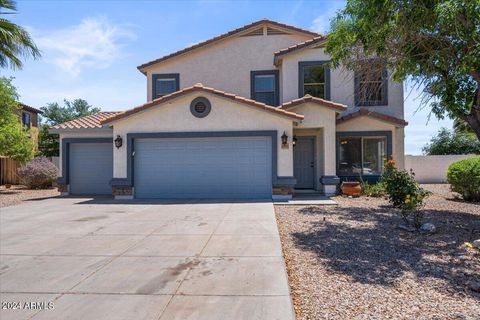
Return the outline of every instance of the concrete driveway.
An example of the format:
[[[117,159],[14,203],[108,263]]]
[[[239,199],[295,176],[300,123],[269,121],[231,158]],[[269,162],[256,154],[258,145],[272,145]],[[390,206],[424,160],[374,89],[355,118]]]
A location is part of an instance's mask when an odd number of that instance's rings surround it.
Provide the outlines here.
[[[2,307],[0,319],[223,319],[294,319],[280,241],[272,203],[220,203],[196,202],[176,204],[151,203],[137,201],[120,203],[110,199],[66,198],[53,198],[0,209],[0,286]]]

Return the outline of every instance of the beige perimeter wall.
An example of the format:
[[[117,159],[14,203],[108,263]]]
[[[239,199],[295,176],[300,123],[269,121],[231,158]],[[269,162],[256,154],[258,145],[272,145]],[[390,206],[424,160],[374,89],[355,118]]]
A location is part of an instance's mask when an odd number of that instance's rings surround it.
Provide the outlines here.
[[[449,165],[457,161],[473,157],[480,157],[477,155],[436,155],[426,156],[420,155],[416,156],[412,155],[405,155],[405,169],[408,170],[412,169],[415,173],[416,180],[421,183],[445,183],[447,180],[447,170]]]

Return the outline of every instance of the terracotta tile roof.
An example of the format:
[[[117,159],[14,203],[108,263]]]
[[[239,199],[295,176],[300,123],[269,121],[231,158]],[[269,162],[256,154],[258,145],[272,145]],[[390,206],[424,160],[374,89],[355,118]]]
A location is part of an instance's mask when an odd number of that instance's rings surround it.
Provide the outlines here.
[[[404,126],[408,125],[408,122],[402,119],[372,111],[371,111],[367,109],[361,109],[357,111],[340,117],[336,120],[337,125],[351,120],[362,116],[366,116],[387,122],[400,126]]]
[[[101,120],[102,121],[123,112],[99,112],[94,114],[76,119],[56,125],[51,127],[53,129],[83,129],[102,128]]]
[[[39,114],[43,114],[44,113],[40,110],[24,104],[23,103],[19,103],[22,108],[23,109],[27,111]]]
[[[137,69],[144,73],[142,69],[149,66],[186,53],[196,49],[230,37],[260,25],[267,24],[281,28],[305,34],[309,36],[316,37],[320,34],[307,30],[303,29],[293,26],[281,23],[267,19],[262,19],[233,30],[210,39],[191,46],[159,58],[145,63],[137,67]]]
[[[339,103],[337,103],[312,96],[307,94],[303,97],[298,99],[292,100],[281,105],[280,107],[283,109],[287,110],[296,106],[302,104],[309,102],[313,103],[330,108],[334,109],[337,111],[343,111],[347,109],[347,106]]]
[[[264,104],[259,102],[222,91],[207,87],[205,87],[199,83],[196,85],[182,89],[173,93],[154,100],[145,104],[115,115],[107,119],[102,120],[100,124],[104,124],[124,118],[136,113],[150,108],[157,105],[171,100],[183,95],[198,91],[202,91],[248,105],[253,107],[280,115],[286,116],[298,120],[302,120],[304,116],[278,108]]]
[[[275,64],[277,63],[278,57],[306,47],[324,42],[326,40],[327,36],[323,35],[320,35],[316,37],[300,43],[294,45],[284,49],[279,50],[274,53],[275,59]]]

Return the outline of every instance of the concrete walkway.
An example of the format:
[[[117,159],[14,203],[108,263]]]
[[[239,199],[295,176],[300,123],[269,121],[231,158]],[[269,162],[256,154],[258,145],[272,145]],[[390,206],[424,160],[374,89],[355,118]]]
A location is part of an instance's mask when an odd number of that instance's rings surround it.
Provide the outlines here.
[[[9,307],[17,307],[21,310],[1,310],[1,319],[194,319],[290,319],[294,318],[280,242],[272,203],[220,203],[196,202],[175,204],[136,202],[119,203],[109,199],[53,198],[0,209],[0,289],[2,302],[12,302]]]

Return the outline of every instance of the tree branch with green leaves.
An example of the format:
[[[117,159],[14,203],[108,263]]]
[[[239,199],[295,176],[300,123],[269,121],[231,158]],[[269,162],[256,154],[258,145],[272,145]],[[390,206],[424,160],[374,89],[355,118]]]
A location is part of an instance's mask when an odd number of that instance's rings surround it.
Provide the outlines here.
[[[338,13],[331,23],[331,30],[327,39],[327,51],[331,57],[331,62],[334,67],[343,66],[351,70],[358,70],[366,57],[378,57],[392,73],[393,80],[400,81],[410,79],[418,85],[423,87],[424,101],[428,103],[432,113],[439,119],[446,117],[462,120],[467,123],[480,141],[480,0],[416,0],[412,1],[400,0],[348,0],[345,8]]]

